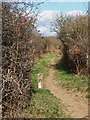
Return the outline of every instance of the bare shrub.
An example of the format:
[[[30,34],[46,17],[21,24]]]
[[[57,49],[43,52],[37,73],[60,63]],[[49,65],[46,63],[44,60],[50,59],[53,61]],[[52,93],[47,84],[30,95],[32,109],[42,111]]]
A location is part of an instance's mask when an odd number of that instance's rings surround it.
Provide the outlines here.
[[[88,17],[87,15],[77,16],[76,17],[68,16],[68,17],[61,14],[57,19],[55,25],[56,25],[56,29],[55,30],[58,34],[58,38],[59,38],[61,42],[63,47],[62,46],[63,59],[68,66],[71,64],[70,62],[72,61],[72,65],[74,65],[70,67],[72,68],[73,66],[73,68],[77,70],[76,71],[78,75],[85,74],[87,73],[87,56],[88,52],[87,54],[88,46],[87,48],[88,44]]]
[[[27,107],[28,100],[32,99],[31,98],[32,92],[33,91],[31,87],[31,80],[30,78],[32,65],[34,64],[35,56],[35,50],[38,46],[38,45],[34,46],[32,41],[33,29],[35,29],[34,24],[36,20],[36,15],[38,14],[34,12],[34,11],[36,7],[36,10],[40,3],[35,3],[31,2],[27,3],[21,3],[19,2],[15,3],[4,2],[3,5],[2,11],[3,15],[2,16],[3,22],[2,26],[3,28],[3,32],[2,39],[3,37],[2,46],[2,69],[3,87],[3,103],[2,101],[3,109],[3,117],[8,118],[17,117],[17,115],[16,114],[22,110],[26,107]],[[42,49],[41,45],[39,45],[40,47],[39,54],[38,52],[38,56],[39,58],[40,50]],[[27,8],[29,8],[29,13],[26,12]],[[37,39],[37,37],[34,37],[34,39]],[[38,43],[38,39],[37,42],[34,44]],[[31,17],[30,15],[31,13]]]

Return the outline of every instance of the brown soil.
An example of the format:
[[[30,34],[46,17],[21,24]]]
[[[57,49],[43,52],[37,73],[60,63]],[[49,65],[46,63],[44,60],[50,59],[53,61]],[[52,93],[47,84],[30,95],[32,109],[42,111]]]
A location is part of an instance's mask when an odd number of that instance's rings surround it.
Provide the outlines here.
[[[56,97],[61,99],[63,104],[64,104],[64,106],[68,109],[70,114],[72,118],[87,118],[88,114],[88,101],[85,97],[84,100],[81,96],[81,93],[77,93],[77,94],[74,92],[70,92],[66,89],[62,88],[63,87],[57,86],[57,85],[54,81],[54,79],[53,81],[55,71],[54,66],[55,64],[54,59],[55,58],[51,59],[52,68],[50,69],[49,74],[46,80],[45,81],[44,86],[45,88],[50,90],[52,94],[53,93],[55,97],[56,95]]]

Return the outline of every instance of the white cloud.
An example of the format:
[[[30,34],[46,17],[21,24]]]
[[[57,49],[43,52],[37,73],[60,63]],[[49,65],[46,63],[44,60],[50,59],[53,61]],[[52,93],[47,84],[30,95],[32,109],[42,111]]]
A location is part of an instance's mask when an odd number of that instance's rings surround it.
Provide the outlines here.
[[[57,16],[60,15],[60,11],[55,10],[57,11],[51,10],[47,10],[42,12],[38,15],[38,20],[37,24],[38,26],[38,30],[40,30],[40,34],[41,32],[43,36],[52,36],[50,35],[54,36],[57,34],[55,32],[51,32],[51,30],[50,32],[51,22],[54,22]],[[84,13],[80,10],[73,10],[75,11],[70,11],[65,13],[65,16],[71,15],[70,16],[74,15],[72,16],[81,15]]]
[[[84,13],[80,10],[76,10],[72,11],[66,12],[66,15],[69,16],[76,16],[77,15],[78,16],[83,14]]]
[[[59,16],[60,12],[56,10],[56,11],[51,10],[47,10],[42,12],[38,15],[38,22],[39,20],[38,24],[41,25],[39,24],[44,25],[50,25],[52,21],[53,22],[57,16],[58,14]]]
[[[39,28],[40,32],[40,34],[41,32],[43,36],[56,36],[56,32],[50,32],[49,28],[48,28],[44,26],[43,26]]]
[[[52,10],[48,10],[41,12],[38,16],[38,20],[37,24],[38,26],[38,30],[40,30],[40,32],[44,35],[46,35],[47,32],[47,35],[54,35],[54,37],[56,33],[54,32],[50,32],[51,21],[52,22],[54,22],[58,14],[59,16],[60,12],[60,11],[55,10],[57,11]]]

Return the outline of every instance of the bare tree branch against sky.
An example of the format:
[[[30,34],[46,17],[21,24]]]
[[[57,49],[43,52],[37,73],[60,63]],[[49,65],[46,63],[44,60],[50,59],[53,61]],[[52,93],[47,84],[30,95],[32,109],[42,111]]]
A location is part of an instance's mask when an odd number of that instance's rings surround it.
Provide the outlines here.
[[[72,2],[67,2],[71,0],[46,0],[48,1],[44,3],[40,8],[40,12],[38,16],[38,30],[40,30],[40,32],[41,32],[43,36],[56,36],[56,33],[55,32],[51,32],[50,30],[51,22],[55,22],[54,21],[58,14],[59,15],[61,13],[68,15],[75,15],[73,16],[78,15],[86,14],[87,13],[88,5],[88,4],[87,0],[84,2],[84,0],[83,1],[79,0],[78,1],[72,0]]]

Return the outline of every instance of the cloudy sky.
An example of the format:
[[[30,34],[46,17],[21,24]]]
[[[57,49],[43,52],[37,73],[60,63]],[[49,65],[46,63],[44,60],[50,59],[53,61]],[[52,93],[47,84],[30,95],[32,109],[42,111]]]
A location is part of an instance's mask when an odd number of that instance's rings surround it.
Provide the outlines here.
[[[38,11],[40,11],[38,16],[38,20],[37,27],[38,25],[38,30],[40,30],[40,33],[44,36],[55,36],[56,34],[55,32],[51,32],[50,30],[51,22],[53,22],[55,20],[56,16],[60,14],[62,12],[64,14],[70,15],[85,14],[88,8],[88,0],[72,0],[72,3],[71,1],[70,3],[71,0],[66,0],[68,1],[70,2],[65,2],[67,1],[65,0],[55,0],[57,1],[53,0],[49,0],[49,2],[45,2],[44,4],[40,6],[40,10]]]

